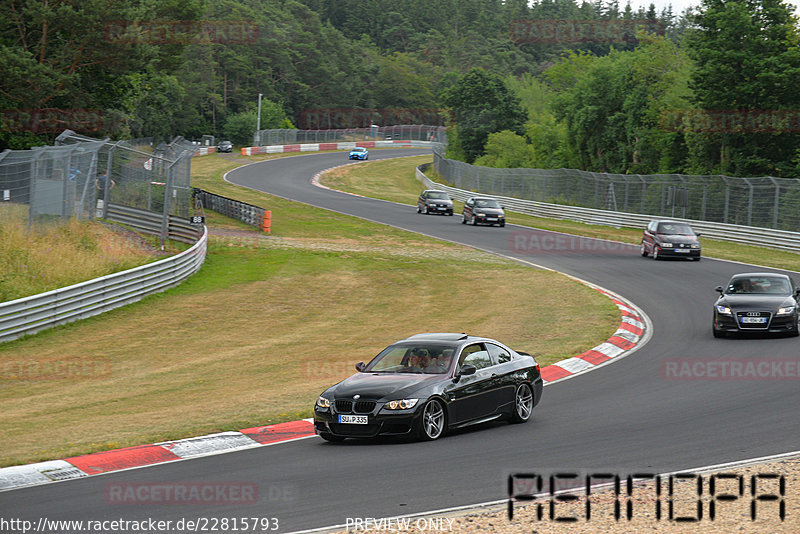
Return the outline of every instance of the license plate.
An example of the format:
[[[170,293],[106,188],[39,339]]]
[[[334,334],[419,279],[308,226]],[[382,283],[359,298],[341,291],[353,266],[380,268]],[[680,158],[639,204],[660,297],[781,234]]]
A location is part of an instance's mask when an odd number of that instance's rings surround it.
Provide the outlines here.
[[[444,210],[447,208],[443,207],[438,207],[435,209],[440,210]]]
[[[489,221],[495,221],[498,219],[495,217],[487,217],[486,220]]]
[[[339,423],[358,424],[368,424],[368,416],[364,415],[339,415]]]
[[[675,252],[678,253],[688,253],[691,251],[688,249],[675,249]]]
[[[764,317],[742,317],[741,319],[741,323],[756,324],[762,324],[766,322],[766,318]]]

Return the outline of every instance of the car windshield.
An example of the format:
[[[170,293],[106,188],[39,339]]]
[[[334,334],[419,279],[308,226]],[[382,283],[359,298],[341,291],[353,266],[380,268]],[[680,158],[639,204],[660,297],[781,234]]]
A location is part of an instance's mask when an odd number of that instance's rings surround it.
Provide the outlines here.
[[[447,193],[443,192],[429,192],[427,195],[428,198],[433,199],[447,199],[449,198]]]
[[[691,227],[687,224],[679,223],[659,223],[657,232],[661,234],[674,235],[681,235],[694,236],[695,234]]]
[[[499,209],[500,207],[499,203],[495,200],[488,199],[479,199],[475,201],[476,207],[483,208],[495,208]]]
[[[791,294],[791,287],[789,281],[781,277],[757,276],[745,277],[734,278],[729,282],[726,293],[731,294],[764,294],[787,295]]]
[[[366,150],[367,149],[362,147],[358,147],[351,150],[354,152],[365,152]]]
[[[426,342],[424,343],[405,343],[391,345],[378,354],[366,367],[364,372],[385,373],[441,374],[445,374],[449,371],[455,350],[451,344]]]

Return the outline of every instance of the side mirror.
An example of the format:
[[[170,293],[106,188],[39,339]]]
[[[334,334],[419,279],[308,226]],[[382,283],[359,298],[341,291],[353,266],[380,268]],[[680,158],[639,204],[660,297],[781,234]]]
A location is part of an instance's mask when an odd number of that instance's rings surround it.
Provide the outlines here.
[[[477,368],[473,365],[469,364],[464,364],[461,368],[458,374],[459,376],[463,376],[475,374],[477,372]]]
[[[723,291],[723,287],[721,286],[716,286],[715,291],[720,292],[718,293],[722,293]]]
[[[698,238],[702,236],[702,233],[696,233],[696,237],[698,237]]]
[[[356,370],[359,372],[363,372],[366,366],[364,363],[365,362],[358,362],[355,366]]]
[[[800,296],[800,287],[799,287],[795,289],[795,294],[796,296]]]

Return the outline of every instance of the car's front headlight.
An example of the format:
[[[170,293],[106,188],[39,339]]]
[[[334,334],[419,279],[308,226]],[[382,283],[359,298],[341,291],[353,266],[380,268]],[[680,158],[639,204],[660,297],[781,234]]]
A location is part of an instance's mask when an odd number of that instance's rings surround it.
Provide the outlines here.
[[[475,211],[475,216],[480,217],[484,217],[485,215],[484,213],[476,212]]]
[[[331,404],[330,400],[322,396],[319,396],[317,400],[316,405],[321,408],[330,408]]]
[[[692,244],[691,247],[693,249],[699,249],[700,247],[700,245],[698,244]]]
[[[795,306],[788,306],[784,307],[780,307],[777,311],[776,316],[790,315],[794,313],[795,309]]]
[[[390,401],[385,404],[385,408],[391,410],[401,410],[410,409],[414,407],[417,403],[419,399],[403,399],[401,400],[394,400]]]
[[[729,307],[722,305],[716,305],[715,307],[718,313],[726,315],[731,315],[731,310]]]
[[[668,242],[665,242],[661,244],[662,247],[667,248],[672,248],[673,246],[673,244]]]

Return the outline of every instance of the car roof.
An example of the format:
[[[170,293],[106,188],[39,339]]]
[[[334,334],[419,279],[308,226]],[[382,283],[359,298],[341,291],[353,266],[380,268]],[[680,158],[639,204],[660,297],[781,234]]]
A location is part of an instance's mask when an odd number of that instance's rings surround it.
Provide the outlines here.
[[[472,336],[465,333],[421,333],[410,336],[402,341],[430,340],[431,341],[445,341],[449,342],[458,341],[479,341],[483,340],[494,341],[490,339],[478,336]]]
[[[759,272],[749,272],[745,273],[735,273],[731,278],[752,277],[763,276],[780,277],[782,278],[789,279],[791,278],[787,275],[779,273]]]
[[[497,199],[492,197],[488,197],[479,196],[475,197],[471,197],[472,200],[493,200],[497,201]]]

